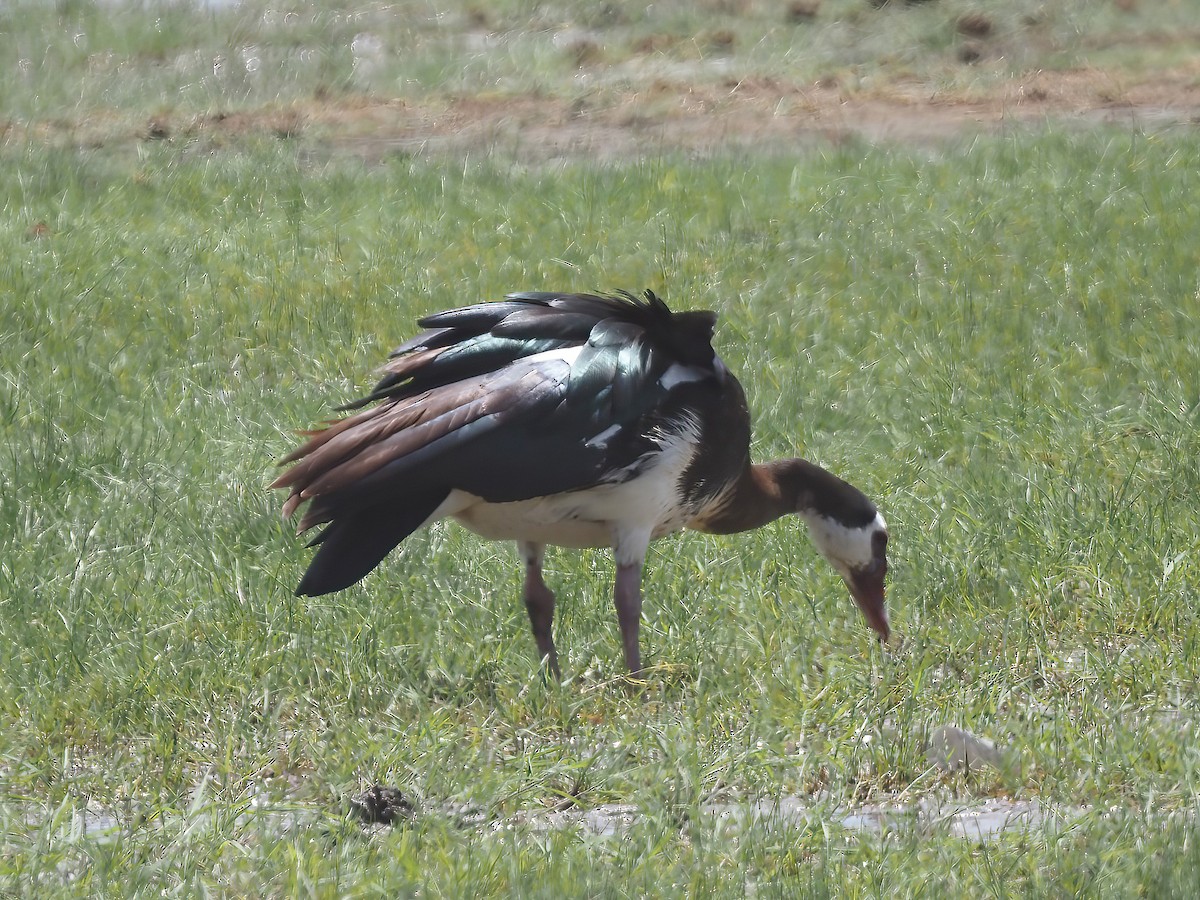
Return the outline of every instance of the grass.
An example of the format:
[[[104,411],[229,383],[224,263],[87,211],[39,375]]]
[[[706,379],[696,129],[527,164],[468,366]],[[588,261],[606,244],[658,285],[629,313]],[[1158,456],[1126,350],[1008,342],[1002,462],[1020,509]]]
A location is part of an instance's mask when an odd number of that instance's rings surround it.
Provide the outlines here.
[[[1084,0],[1020,0],[999,7],[962,0],[910,5],[894,1],[878,10],[865,0],[823,0],[812,17],[787,15],[788,4],[767,0],[668,0],[648,5],[620,0],[598,4],[569,0],[563,3],[402,0],[395,3],[164,2],[112,4],[73,0],[19,0],[0,9],[0,28],[9,52],[0,75],[7,135],[55,127],[95,140],[95,133],[139,126],[164,113],[225,115],[242,110],[371,96],[430,103],[463,96],[573,96],[603,108],[606,98],[630,92],[655,92],[664,82],[701,85],[772,79],[803,85],[834,80],[850,93],[879,93],[895,82],[928,84],[930,92],[968,92],[1031,70],[1118,64],[1132,74],[1169,61],[1182,66],[1195,56],[1194,7],[1188,2],[1095,3]],[[964,37],[957,23],[969,15],[982,16],[987,33],[977,40]],[[978,44],[974,66],[961,63],[964,40]]]
[[[309,167],[289,142],[254,144],[210,158],[150,144],[133,164],[101,151],[9,150],[0,257],[4,451],[0,477],[0,690],[4,833],[0,883],[17,892],[192,893],[199,889],[331,895],[419,890],[439,894],[717,893],[916,894],[935,876],[949,892],[1122,892],[1194,877],[1195,733],[1198,435],[1196,208],[1195,139],[1118,133],[1017,135],[938,156],[850,145],[800,159],[673,161],[527,171],[498,164],[397,160],[375,169],[344,159]],[[290,595],[306,558],[264,487],[291,434],[369,383],[369,368],[428,311],[522,287],[661,289],[677,306],[719,309],[718,346],[752,396],[760,458],[803,450],[880,498],[894,530],[891,605],[902,648],[882,653],[793,521],[737,538],[686,536],[658,543],[648,566],[645,650],[657,669],[645,700],[622,689],[606,554],[553,554],[549,572],[563,600],[557,631],[570,681],[559,688],[538,677],[512,553],[449,526],[415,537],[368,582],[335,596],[301,601]],[[980,845],[903,830],[871,839],[834,828],[755,827],[732,838],[700,809],[707,798],[799,795],[823,810],[876,800],[1005,795],[1110,812]],[[645,815],[622,840],[458,826],[456,808],[496,821],[570,794],[583,804],[634,802]],[[996,737],[1020,756],[1016,772],[942,777],[923,760],[923,736],[944,720]],[[417,823],[375,837],[342,820],[346,796],[375,781],[400,785],[424,804]],[[88,809],[109,827],[81,828]]]
[[[0,9],[0,35],[17,56],[0,74],[4,121],[0,189],[0,816],[0,894],[24,896],[260,895],[617,896],[1190,896],[1197,876],[1197,687],[1200,414],[1197,137],[1190,131],[1057,133],[1053,127],[928,148],[813,143],[802,155],[670,157],[532,167],[499,154],[468,159],[389,157],[372,166],[318,147],[315,135],[98,143],[91,123],[268,108],[321,97],[350,106],[365,94],[436,104],[451,96],[561,95],[583,83],[640,86],[661,71],[816,79],[833,68],[846,83],[984,84],[1035,51],[1046,65],[1149,64],[1129,47],[1188,23],[1189,4],[1015,4],[992,13],[1003,61],[966,69],[955,61],[957,2],[886,8],[826,0],[814,21],[791,23],[770,3],[458,5],[98,8],[88,3],[20,4]],[[647,570],[643,652],[654,669],[646,697],[623,687],[607,553],[551,553],[547,573],[561,600],[556,632],[567,684],[539,677],[512,551],[446,525],[414,537],[362,586],[305,601],[291,595],[308,557],[265,489],[294,435],[372,383],[371,370],[424,313],[517,290],[646,288],[682,307],[719,310],[717,348],[751,395],[757,458],[805,453],[878,498],[893,529],[890,605],[901,646],[884,652],[794,521],[740,537],[678,536],[654,545]],[[842,828],[842,814],[863,804],[976,803],[995,797],[1038,801],[1068,816],[980,844],[915,819],[866,835]],[[1005,773],[939,774],[923,756],[925,736],[946,721],[998,740],[1016,761]],[[520,823],[534,812],[565,803],[635,805],[638,819],[616,838]],[[413,823],[376,831],[346,819],[348,797],[375,782],[397,785],[420,803]],[[723,823],[708,805],[784,798],[811,806],[812,822]],[[383,59],[363,49],[351,45],[363,33],[383,40]]]

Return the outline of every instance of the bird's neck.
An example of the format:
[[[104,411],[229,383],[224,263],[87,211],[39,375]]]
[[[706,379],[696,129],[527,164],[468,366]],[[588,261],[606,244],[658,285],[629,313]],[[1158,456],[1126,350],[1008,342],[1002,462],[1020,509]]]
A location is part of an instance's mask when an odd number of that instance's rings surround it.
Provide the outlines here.
[[[760,464],[748,464],[723,498],[714,511],[692,526],[697,530],[720,535],[755,529],[790,513],[803,512],[803,499],[811,493],[812,470],[818,468],[802,459],[782,459]]]

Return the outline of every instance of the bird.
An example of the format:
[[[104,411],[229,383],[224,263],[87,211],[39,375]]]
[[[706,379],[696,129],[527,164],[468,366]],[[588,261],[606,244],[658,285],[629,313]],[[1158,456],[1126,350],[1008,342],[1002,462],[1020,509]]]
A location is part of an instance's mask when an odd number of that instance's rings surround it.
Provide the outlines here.
[[[797,457],[755,463],[750,460],[751,419],[744,390],[712,347],[717,314],[707,311],[673,311],[651,290],[641,295],[529,292],[427,315],[416,322],[422,330],[391,353],[372,392],[337,409],[349,415],[300,434],[307,440],[278,462],[287,468],[269,487],[289,491],[281,512],[290,520],[306,502],[296,533],[324,526],[308,544],[317,550],[296,589],[297,596],[317,596],[347,588],[375,569],[393,548],[418,529],[449,517],[486,539],[516,542],[525,571],[522,594],[542,666],[562,677],[552,630],[556,598],[542,577],[546,547],[611,548],[615,564],[614,603],[627,670],[635,677],[643,673],[639,643],[643,568],[651,541],[684,529],[721,535],[747,531],[789,514],[800,516],[817,551],[834,567],[881,643],[891,636],[885,603],[888,527],[877,507],[862,491],[811,461]]]

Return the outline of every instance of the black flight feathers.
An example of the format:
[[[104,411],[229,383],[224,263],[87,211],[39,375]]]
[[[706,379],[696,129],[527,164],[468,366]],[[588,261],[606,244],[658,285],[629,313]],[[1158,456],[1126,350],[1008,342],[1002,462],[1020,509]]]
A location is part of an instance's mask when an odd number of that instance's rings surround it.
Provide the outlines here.
[[[385,398],[410,396],[429,389],[496,370],[516,360],[552,349],[589,344],[594,347],[625,347],[632,341],[662,352],[672,361],[694,366],[711,366],[715,357],[711,342],[717,314],[707,311],[674,312],[649,289],[639,298],[625,291],[615,295],[563,294],[544,292],[511,293],[502,301],[475,305],[437,313],[422,318],[418,323],[425,330],[393,351],[383,377],[370,394],[341,408],[348,411]]]

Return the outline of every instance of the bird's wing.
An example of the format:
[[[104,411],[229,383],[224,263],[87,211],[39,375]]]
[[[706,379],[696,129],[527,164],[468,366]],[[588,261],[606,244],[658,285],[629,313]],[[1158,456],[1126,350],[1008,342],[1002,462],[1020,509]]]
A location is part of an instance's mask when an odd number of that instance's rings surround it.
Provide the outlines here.
[[[683,412],[685,401],[699,386],[722,377],[709,343],[713,314],[670,312],[653,294],[642,300],[581,295],[529,294],[430,316],[420,322],[427,330],[396,350],[372,393],[354,408],[373,403],[315,433],[283,462],[294,464],[271,486],[291,490],[283,512],[289,516],[305,501],[310,501],[298,529],[332,523],[316,542],[344,544],[338,529],[361,541],[364,521],[378,535],[382,523],[392,523],[355,567],[369,569],[432,513],[451,490],[462,490],[492,502],[524,500],[632,477],[638,461],[656,450],[656,428]]]
[[[647,451],[647,427],[674,410],[673,396],[682,385],[720,378],[710,342],[713,313],[673,313],[651,293],[645,299],[536,293],[513,295],[506,301],[457,309],[427,317],[419,323],[429,329],[396,350],[370,396],[347,407],[360,411],[309,434],[309,440],[281,461],[295,464],[271,486],[292,489],[284,513],[289,516],[305,499],[314,501],[300,528],[328,521],[327,512],[402,491],[413,476],[497,500],[524,499],[590,486]]]

